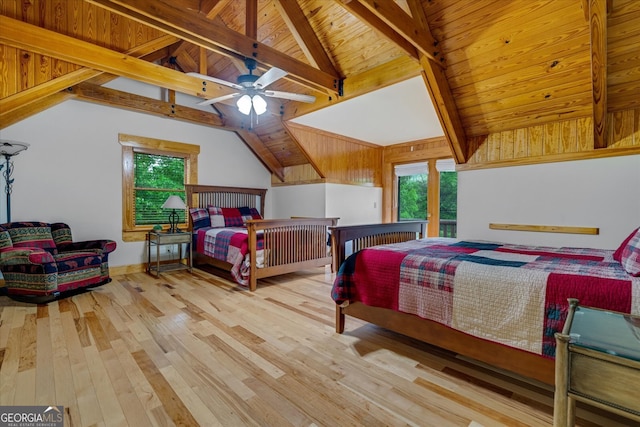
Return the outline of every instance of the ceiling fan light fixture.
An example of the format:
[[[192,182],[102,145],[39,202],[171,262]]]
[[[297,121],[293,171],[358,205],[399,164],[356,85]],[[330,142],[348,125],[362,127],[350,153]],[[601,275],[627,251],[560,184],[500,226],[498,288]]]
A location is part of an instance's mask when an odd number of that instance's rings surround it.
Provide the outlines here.
[[[249,115],[251,111],[252,105],[252,100],[250,96],[246,94],[239,98],[237,102],[237,106],[239,110],[242,114]]]
[[[259,95],[257,94],[252,97],[253,107],[257,115],[261,115],[265,113],[267,109],[267,102]]]

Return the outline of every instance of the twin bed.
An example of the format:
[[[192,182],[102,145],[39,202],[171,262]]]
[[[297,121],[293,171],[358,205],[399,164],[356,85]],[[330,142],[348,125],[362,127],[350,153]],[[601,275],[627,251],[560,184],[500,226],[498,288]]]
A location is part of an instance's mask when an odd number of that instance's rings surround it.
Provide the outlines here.
[[[190,209],[190,224],[189,229],[193,231],[194,264],[207,264],[229,271],[234,279],[241,285],[255,291],[258,279],[305,269],[331,264],[331,255],[327,245],[328,239],[328,227],[337,225],[337,218],[313,218],[263,219],[266,189],[197,185],[186,185],[187,198]]]
[[[332,291],[332,297],[336,303],[336,331],[343,334],[346,314],[494,366],[549,384],[554,384],[555,332],[561,331],[567,314],[569,297],[579,299],[581,305],[636,314],[640,314],[640,279],[627,272],[609,250],[540,247],[434,238],[416,240],[417,235],[424,235],[424,223],[394,223],[333,228],[334,265],[340,265]],[[348,244],[352,246],[354,254],[346,258]],[[390,245],[369,247],[386,243]]]

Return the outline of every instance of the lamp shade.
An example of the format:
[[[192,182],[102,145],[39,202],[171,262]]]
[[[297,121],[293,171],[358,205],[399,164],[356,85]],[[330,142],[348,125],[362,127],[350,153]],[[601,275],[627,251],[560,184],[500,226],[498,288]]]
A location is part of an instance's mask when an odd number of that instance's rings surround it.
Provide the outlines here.
[[[0,140],[0,155],[6,156],[10,157],[16,155],[20,152],[26,150],[30,144],[13,141],[7,140]]]
[[[252,101],[250,96],[246,94],[244,95],[238,99],[237,104],[239,110],[242,114],[249,115],[252,107]]]
[[[257,94],[252,97],[253,107],[257,115],[261,115],[265,113],[267,109],[267,105],[266,101],[259,95]]]
[[[162,206],[162,208],[169,209],[186,209],[186,206],[182,199],[178,196],[174,195],[171,195],[165,202]]]

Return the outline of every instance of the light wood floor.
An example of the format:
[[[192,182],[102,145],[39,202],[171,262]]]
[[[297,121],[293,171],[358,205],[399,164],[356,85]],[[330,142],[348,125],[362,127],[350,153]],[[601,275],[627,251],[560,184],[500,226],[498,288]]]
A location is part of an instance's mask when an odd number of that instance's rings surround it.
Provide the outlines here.
[[[329,296],[333,277],[326,268],[261,280],[255,294],[242,290],[229,281],[195,268],[194,273],[174,272],[157,279],[142,273],[116,276],[111,283],[87,293],[41,306],[26,305],[0,296],[0,405],[64,405],[66,426],[165,426],[169,425],[236,426],[349,426],[547,426],[552,424],[552,391],[547,387],[529,383],[478,366],[440,350],[350,318],[344,335],[334,333],[334,305]],[[579,426],[632,425],[620,418],[612,419],[607,413],[580,409]]]

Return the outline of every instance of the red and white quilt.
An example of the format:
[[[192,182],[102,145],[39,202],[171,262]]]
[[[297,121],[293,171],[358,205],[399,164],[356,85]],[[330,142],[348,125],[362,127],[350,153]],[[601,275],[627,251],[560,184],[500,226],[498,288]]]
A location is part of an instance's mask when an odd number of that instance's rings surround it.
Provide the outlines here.
[[[369,248],[350,256],[342,265],[336,277],[331,295],[338,305],[348,301],[359,301],[367,305],[381,307],[412,314],[441,323],[452,328],[477,337],[548,357],[555,357],[555,342],[554,333],[562,329],[568,310],[567,298],[578,298],[581,305],[640,315],[640,278],[629,275],[613,257],[613,251],[608,250],[511,245],[498,243],[437,238],[431,238]]]

